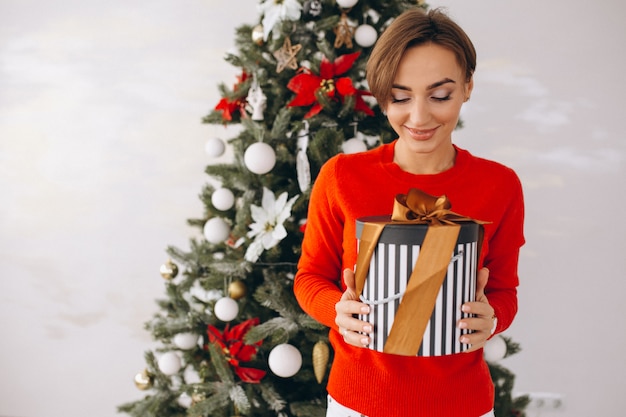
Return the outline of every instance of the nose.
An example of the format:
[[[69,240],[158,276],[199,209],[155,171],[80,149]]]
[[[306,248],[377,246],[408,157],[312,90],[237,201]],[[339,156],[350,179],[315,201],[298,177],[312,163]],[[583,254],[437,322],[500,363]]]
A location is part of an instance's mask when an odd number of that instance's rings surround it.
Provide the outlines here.
[[[428,105],[425,101],[419,100],[415,100],[412,105],[410,111],[409,118],[412,124],[417,127],[426,125],[430,118],[430,111]]]

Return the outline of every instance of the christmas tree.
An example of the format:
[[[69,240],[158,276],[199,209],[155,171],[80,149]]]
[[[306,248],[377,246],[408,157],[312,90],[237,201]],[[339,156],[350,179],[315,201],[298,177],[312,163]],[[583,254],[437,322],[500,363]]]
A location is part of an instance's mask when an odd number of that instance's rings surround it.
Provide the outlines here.
[[[212,137],[205,149],[213,158],[222,155],[228,146],[232,152],[232,162],[208,165],[205,172],[211,179],[199,195],[206,210],[200,218],[190,219],[189,224],[202,230],[203,239],[191,239],[189,250],[168,247],[169,260],[160,267],[167,291],[158,303],[160,310],[145,326],[161,346],[145,354],[146,368],[134,377],[137,387],[151,392],[140,400],[119,406],[119,411],[138,417],[162,416],[324,416],[326,408],[325,378],[333,358],[327,340],[328,330],[301,311],[292,290],[306,218],[310,189],[322,164],[337,153],[359,152],[393,140],[396,136],[366,86],[364,69],[371,48],[384,28],[405,9],[417,6],[414,1],[312,0],[266,0],[259,3],[259,22],[236,29],[237,52],[227,55],[226,60],[241,72],[233,85],[219,85],[222,98],[202,122],[219,125],[240,125],[239,134],[227,140]]]
[[[515,379],[515,375],[500,363],[501,360],[520,352],[520,345],[508,337],[501,335],[496,335],[488,340],[484,348],[484,356],[489,368],[491,376],[495,386],[495,391],[494,412],[497,417],[525,417],[526,413],[524,411],[530,402],[530,398],[526,395],[516,396],[513,395],[513,390]]]

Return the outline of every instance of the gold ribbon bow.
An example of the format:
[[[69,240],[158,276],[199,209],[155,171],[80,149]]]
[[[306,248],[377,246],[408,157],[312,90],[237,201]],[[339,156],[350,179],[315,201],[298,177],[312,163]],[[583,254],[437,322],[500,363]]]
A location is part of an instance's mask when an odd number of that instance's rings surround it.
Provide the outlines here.
[[[451,203],[445,195],[439,197],[433,196],[413,187],[407,195],[401,194],[397,195],[395,200],[391,219],[395,222],[425,223],[432,225],[438,225],[443,224],[452,225],[460,221],[473,221],[471,218],[465,217],[451,211]]]
[[[406,290],[395,316],[393,324],[383,350],[386,353],[415,356],[419,349],[425,331],[435,305],[438,292],[445,278],[450,260],[454,252],[461,226],[456,222],[471,221],[481,224],[483,223],[450,211],[451,204],[446,196],[435,197],[412,187],[407,195],[399,194],[395,199],[391,222],[365,222],[361,233],[355,275],[357,296],[362,293],[372,256],[384,227],[389,224],[429,224],[419,255],[408,282]],[[482,242],[479,238],[478,247],[480,248]]]

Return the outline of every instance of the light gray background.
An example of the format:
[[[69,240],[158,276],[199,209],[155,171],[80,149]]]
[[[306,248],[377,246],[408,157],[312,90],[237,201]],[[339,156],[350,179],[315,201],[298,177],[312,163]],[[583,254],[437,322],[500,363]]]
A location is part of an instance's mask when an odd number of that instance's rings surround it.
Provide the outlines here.
[[[185,221],[203,213],[197,196],[206,180],[202,168],[213,161],[202,150],[207,139],[232,135],[220,126],[203,126],[199,120],[219,101],[218,82],[234,83],[238,70],[223,61],[224,52],[233,46],[235,26],[257,22],[256,0],[124,0],[0,0],[0,409],[0,415],[16,417],[111,417],[117,405],[145,395],[134,387],[133,376],[144,368],[143,352],[154,345],[142,324],[157,310],[155,302],[164,292],[158,267],[166,260],[166,245],[185,247],[194,232]],[[516,391],[558,393],[565,398],[560,411],[531,410],[528,417],[622,415],[626,407],[625,327],[623,320],[626,229],[624,189],[626,62],[624,49],[626,6],[622,1],[555,0],[551,1],[430,1],[431,6],[445,5],[472,37],[480,54],[474,93],[463,114],[466,127],[455,134],[456,144],[515,168],[523,182],[527,202],[526,244],[521,259],[520,313],[507,334],[522,344],[522,352],[502,363],[517,373]]]

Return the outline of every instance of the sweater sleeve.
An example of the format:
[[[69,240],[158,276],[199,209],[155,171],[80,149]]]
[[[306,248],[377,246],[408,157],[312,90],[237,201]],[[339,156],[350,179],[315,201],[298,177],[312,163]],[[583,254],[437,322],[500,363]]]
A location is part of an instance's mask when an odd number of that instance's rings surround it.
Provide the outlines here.
[[[494,231],[489,241],[489,249],[484,261],[484,266],[490,270],[489,280],[484,292],[495,311],[498,320],[496,333],[502,332],[510,326],[518,310],[517,295],[517,288],[519,284],[518,265],[520,248],[524,243],[523,225],[524,219],[524,207],[522,187],[517,175],[510,171],[512,177],[508,182],[505,203],[498,226]]]
[[[341,299],[342,242],[344,218],[337,200],[338,187],[335,174],[337,158],[329,160],[322,168],[314,184],[310,199],[302,250],[294,283],[294,292],[297,300],[304,311],[322,324],[336,329],[335,318],[335,304]]]

